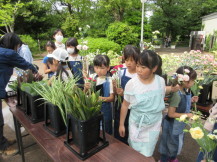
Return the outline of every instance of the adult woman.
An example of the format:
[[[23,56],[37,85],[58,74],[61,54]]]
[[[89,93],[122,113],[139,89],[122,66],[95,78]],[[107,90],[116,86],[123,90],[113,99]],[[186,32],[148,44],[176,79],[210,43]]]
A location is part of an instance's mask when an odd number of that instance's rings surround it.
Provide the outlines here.
[[[21,45],[20,43],[21,41],[19,37],[16,34],[12,33],[6,33],[0,40],[0,153],[7,155],[11,155],[15,153],[17,151],[9,146],[15,142],[12,142],[7,140],[3,135],[3,131],[4,121],[2,113],[2,103],[1,99],[5,99],[7,98],[7,94],[5,90],[6,86],[8,83],[10,78],[13,73],[13,67],[17,67],[24,70],[29,69],[30,69],[35,73],[37,73],[37,71],[33,65],[23,59],[17,52],[17,51]]]

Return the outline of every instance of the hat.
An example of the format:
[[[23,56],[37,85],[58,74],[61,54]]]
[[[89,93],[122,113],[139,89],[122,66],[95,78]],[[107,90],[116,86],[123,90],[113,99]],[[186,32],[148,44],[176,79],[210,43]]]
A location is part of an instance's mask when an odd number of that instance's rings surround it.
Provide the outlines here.
[[[51,57],[59,61],[66,62],[66,60],[68,57],[68,52],[64,49],[58,48],[54,50],[52,54],[48,54],[47,57]]]

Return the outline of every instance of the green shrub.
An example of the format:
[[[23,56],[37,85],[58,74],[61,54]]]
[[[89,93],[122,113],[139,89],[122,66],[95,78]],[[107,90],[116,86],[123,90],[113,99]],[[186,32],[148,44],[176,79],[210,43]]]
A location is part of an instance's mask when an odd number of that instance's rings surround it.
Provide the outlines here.
[[[84,39],[86,41],[87,39],[88,43],[87,46],[89,47],[88,50],[90,52],[97,52],[95,51],[100,50],[101,53],[106,52],[106,53],[110,50],[114,51],[115,52],[120,53],[121,49],[120,45],[112,41],[110,41],[106,38],[94,38],[88,37]],[[79,41],[80,45],[82,41],[80,39]]]
[[[30,35],[19,35],[19,36],[21,39],[23,43],[28,45],[32,53],[32,55],[36,54],[39,50],[38,46],[37,41],[33,39]]]
[[[121,22],[117,22],[110,24],[107,30],[106,29],[106,34],[108,39],[113,41],[119,44],[120,44],[121,48],[129,44],[133,44],[134,45],[138,42],[139,42],[138,38],[138,34],[136,33],[134,33],[134,29],[133,27]]]

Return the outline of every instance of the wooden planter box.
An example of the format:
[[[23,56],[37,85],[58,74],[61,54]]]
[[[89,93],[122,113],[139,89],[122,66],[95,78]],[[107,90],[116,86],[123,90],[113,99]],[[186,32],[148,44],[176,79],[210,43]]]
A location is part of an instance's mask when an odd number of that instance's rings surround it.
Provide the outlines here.
[[[97,116],[85,121],[80,120],[76,119],[71,115],[68,115],[67,124],[67,138],[65,142],[64,142],[67,148],[71,151],[79,158],[82,160],[84,160],[96,153],[110,144],[106,141],[105,135],[104,124],[103,115],[101,114]],[[100,123],[102,120],[102,132],[103,138],[100,137]]]
[[[47,131],[53,135],[57,137],[61,135],[65,134],[66,130],[66,127],[60,112],[58,107],[57,106],[52,104],[53,103],[46,102],[44,105],[44,110],[45,122],[44,126]]]

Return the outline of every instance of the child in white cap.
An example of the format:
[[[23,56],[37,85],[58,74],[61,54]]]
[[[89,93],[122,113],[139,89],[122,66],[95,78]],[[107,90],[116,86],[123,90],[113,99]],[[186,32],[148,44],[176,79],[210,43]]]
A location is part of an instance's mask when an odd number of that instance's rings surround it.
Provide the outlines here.
[[[47,55],[48,58],[47,63],[47,64],[50,68],[53,73],[54,71],[54,76],[58,78],[59,76],[60,78],[60,79],[64,81],[68,80],[68,78],[71,78],[73,76],[70,69],[69,69],[67,65],[68,53],[65,49],[57,48],[58,49],[54,50],[52,54]],[[53,76],[51,79],[52,80]]]

